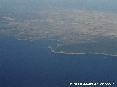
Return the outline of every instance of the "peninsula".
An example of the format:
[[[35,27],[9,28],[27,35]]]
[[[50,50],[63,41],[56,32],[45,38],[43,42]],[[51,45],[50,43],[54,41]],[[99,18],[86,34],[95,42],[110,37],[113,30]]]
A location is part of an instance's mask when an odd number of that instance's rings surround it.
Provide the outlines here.
[[[106,55],[117,56],[117,46],[116,42],[117,44],[117,39],[107,39],[104,41],[102,40],[94,42],[88,42],[82,43],[84,42],[80,43],[72,43],[63,45],[59,44],[53,46],[49,46],[49,48],[50,48],[52,52],[56,53],[71,54],[102,54]]]

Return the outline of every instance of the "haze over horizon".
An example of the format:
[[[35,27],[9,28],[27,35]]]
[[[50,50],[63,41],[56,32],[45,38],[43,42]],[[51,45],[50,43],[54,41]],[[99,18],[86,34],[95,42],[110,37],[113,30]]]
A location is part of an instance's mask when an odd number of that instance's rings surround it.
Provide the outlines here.
[[[60,7],[69,8],[67,9],[72,8],[84,9],[91,10],[97,10],[104,11],[117,12],[116,9],[117,11],[117,0],[38,0],[40,1],[36,0],[0,0],[1,4],[0,2],[0,8],[3,7],[7,7],[12,6],[10,7],[17,5],[19,5],[32,6],[32,7],[41,5],[41,6],[45,5],[46,6],[54,6],[59,8]]]

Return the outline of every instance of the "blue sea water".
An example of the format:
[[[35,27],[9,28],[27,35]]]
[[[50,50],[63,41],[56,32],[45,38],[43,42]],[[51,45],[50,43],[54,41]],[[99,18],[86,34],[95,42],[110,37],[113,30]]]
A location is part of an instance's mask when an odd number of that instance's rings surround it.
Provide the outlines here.
[[[96,55],[94,54],[76,55],[58,54],[52,53],[48,47],[50,45],[52,45],[60,42],[49,40],[26,41],[22,40],[18,40],[13,37],[5,36],[0,36],[0,87],[76,87],[78,87],[74,85],[70,86],[70,83],[100,83],[96,86],[93,87],[108,87],[107,85],[101,86],[99,84],[102,83],[111,83],[112,85],[110,87],[117,87],[117,57],[115,56]],[[79,87],[86,87],[84,86],[78,86]],[[94,86],[90,86],[88,87],[92,87]]]

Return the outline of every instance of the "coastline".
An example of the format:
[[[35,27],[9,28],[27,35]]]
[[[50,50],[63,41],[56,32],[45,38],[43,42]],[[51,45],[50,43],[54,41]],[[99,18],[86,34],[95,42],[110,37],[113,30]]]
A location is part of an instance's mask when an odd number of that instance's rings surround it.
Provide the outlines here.
[[[108,54],[104,53],[80,53],[68,52],[69,53],[61,51],[59,52],[54,52],[56,51],[51,48],[53,47],[48,46],[48,47],[51,51],[51,52],[59,54],[67,54],[72,55],[77,54],[81,55],[90,54],[98,54],[110,56],[117,56],[117,55]]]

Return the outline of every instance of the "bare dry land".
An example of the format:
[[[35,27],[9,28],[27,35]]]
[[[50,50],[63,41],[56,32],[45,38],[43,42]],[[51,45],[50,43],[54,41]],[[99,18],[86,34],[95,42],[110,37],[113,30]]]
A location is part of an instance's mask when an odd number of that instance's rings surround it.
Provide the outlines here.
[[[108,12],[95,11],[91,11],[75,9],[54,8],[50,7],[48,8],[44,8],[40,7],[36,8],[36,10],[30,10],[31,8],[27,7],[29,8],[22,9],[21,5],[20,7],[14,8],[14,9],[13,13],[12,10],[9,14],[5,15],[1,15],[0,28],[0,33],[14,36],[19,39],[26,40],[35,40],[44,38],[49,39],[54,39],[66,41],[66,42],[71,43],[78,42],[82,40],[85,41],[92,41],[96,38],[102,36],[109,37],[114,38],[112,37],[117,37],[117,14]],[[38,8],[40,10],[37,10]],[[18,12],[17,10],[18,8]]]

